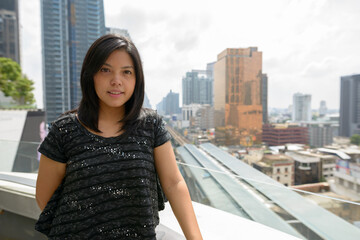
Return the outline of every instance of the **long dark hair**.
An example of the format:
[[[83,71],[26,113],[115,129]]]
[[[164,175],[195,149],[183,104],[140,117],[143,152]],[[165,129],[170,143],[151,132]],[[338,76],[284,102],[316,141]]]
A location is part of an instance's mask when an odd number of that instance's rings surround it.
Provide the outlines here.
[[[112,34],[107,34],[97,39],[90,47],[84,59],[81,72],[80,81],[82,92],[82,97],[77,111],[79,120],[89,128],[96,132],[101,132],[98,128],[99,100],[95,90],[93,78],[103,65],[108,57],[114,50],[123,49],[130,55],[134,64],[136,77],[136,82],[134,91],[130,99],[125,104],[125,114],[123,118],[119,120],[123,124],[119,131],[124,130],[128,130],[131,125],[138,119],[143,104],[145,83],[144,82],[144,77],[141,59],[138,51],[134,44],[130,40],[125,37]]]

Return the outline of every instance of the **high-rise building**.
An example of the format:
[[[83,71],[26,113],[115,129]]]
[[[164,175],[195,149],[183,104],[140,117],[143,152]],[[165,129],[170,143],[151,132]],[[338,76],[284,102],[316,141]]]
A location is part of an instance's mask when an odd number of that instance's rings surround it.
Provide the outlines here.
[[[179,107],[179,93],[175,93],[170,90],[166,97],[164,97],[162,101],[156,105],[157,110],[160,115],[170,115],[177,114],[181,113],[181,109]]]
[[[103,0],[63,0],[59,1],[45,0],[41,0],[42,20],[42,35],[43,57],[43,82],[44,104],[46,112],[46,121],[50,122],[57,118],[60,114],[77,106],[81,98],[80,75],[83,60],[88,49],[93,42],[100,36],[105,34],[104,13]]]
[[[323,99],[320,103],[319,111],[319,115],[321,116],[325,116],[327,112],[327,110],[326,101],[323,101]]]
[[[181,110],[179,107],[179,93],[175,93],[170,90],[170,91],[167,95],[165,99],[165,114],[168,115],[177,114],[181,112]]]
[[[217,60],[214,66],[214,119],[214,123],[216,127],[224,126],[226,128],[236,128],[235,134],[237,134],[236,138],[240,144],[249,138],[253,141],[261,141],[261,135],[263,118],[261,94],[262,78],[262,52],[259,52],[256,47],[251,47],[247,48],[239,48],[235,49],[231,48],[226,49],[218,55]]]
[[[353,75],[345,76],[341,77],[340,102],[340,121],[339,136],[350,137],[355,134],[360,134],[360,74]]]
[[[263,124],[268,123],[268,79],[267,74],[262,74],[261,91],[262,108],[263,118]]]
[[[292,117],[292,121],[296,122],[303,121],[311,121],[312,116],[311,115],[311,95],[307,94],[295,93],[293,96],[293,100]]]
[[[213,79],[211,78],[212,72],[205,70],[192,70],[191,72],[187,72],[185,77],[183,77],[182,81],[183,105],[196,104],[207,104],[212,105]]]
[[[10,58],[16,62],[20,65],[20,49],[19,44],[20,46],[19,35],[19,23],[18,4],[18,0],[1,0],[0,3],[0,57]]]

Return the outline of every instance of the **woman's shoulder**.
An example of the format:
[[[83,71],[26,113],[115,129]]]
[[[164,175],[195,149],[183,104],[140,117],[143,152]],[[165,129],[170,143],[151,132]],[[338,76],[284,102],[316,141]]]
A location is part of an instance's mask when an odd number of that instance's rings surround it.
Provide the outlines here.
[[[69,125],[69,124],[71,125],[75,123],[76,115],[76,113],[74,112],[66,112],[59,117],[50,124],[51,128],[53,126],[55,126],[59,128],[65,127]]]
[[[141,122],[148,123],[156,124],[157,123],[160,121],[161,121],[162,117],[158,114],[156,110],[151,109],[147,108],[142,108],[141,112],[140,113],[139,119]]]

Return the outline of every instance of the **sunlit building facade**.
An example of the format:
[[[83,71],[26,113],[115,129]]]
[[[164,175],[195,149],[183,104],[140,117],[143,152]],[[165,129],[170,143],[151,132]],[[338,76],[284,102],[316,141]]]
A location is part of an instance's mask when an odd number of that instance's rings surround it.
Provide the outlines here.
[[[46,120],[48,123],[57,118],[60,114],[77,106],[81,98],[80,75],[83,60],[87,50],[92,43],[100,36],[105,34],[104,9],[102,0],[63,0],[59,1],[41,0],[42,22],[42,35],[43,57],[43,82],[44,104],[46,112]]]
[[[261,135],[263,118],[262,91],[262,52],[259,52],[256,47],[251,47],[247,48],[230,48],[226,49],[218,55],[217,61],[214,66],[214,119],[215,127],[231,128],[234,135],[229,138],[235,139],[235,143],[245,145],[255,141],[261,142]]]

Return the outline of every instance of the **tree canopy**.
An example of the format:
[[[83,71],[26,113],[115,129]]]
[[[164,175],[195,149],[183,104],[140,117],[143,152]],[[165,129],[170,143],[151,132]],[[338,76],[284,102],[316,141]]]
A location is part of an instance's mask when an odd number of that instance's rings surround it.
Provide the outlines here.
[[[35,101],[34,96],[32,92],[34,89],[33,85],[35,85],[33,81],[27,78],[27,76],[22,74],[21,69],[18,63],[9,58],[0,57],[0,89],[4,94],[6,96],[10,96],[15,100],[21,105],[32,105]]]
[[[355,134],[351,136],[350,141],[352,144],[360,145],[360,135],[356,134]]]

